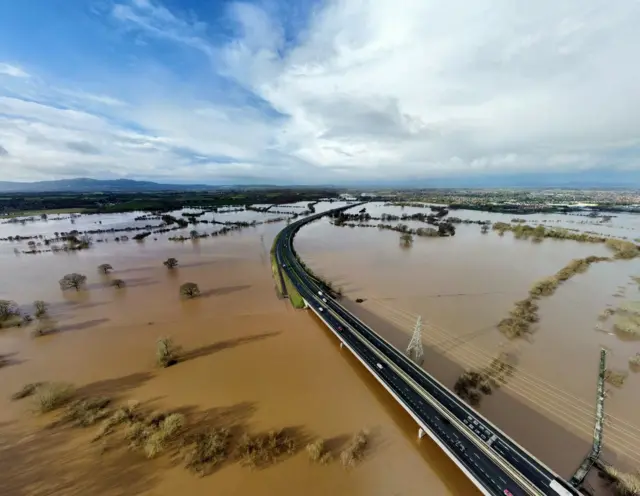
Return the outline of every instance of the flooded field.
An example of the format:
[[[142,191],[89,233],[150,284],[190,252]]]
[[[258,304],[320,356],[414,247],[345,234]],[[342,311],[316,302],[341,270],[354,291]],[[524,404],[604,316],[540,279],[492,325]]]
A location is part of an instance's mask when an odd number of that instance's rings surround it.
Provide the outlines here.
[[[312,316],[276,298],[268,254],[274,237],[285,222],[252,226],[220,237],[181,242],[167,241],[168,236],[189,232],[192,226],[173,233],[153,235],[140,242],[114,242],[114,234],[95,235],[105,240],[81,251],[14,255],[14,248],[26,249],[26,242],[0,242],[0,299],[15,300],[25,312],[34,313],[30,303],[39,299],[48,302],[57,331],[47,336],[31,337],[32,326],[0,330],[0,355],[8,356],[8,363],[0,369],[0,462],[2,495],[150,495],[191,494],[260,495],[283,494],[416,495],[425,493],[446,495],[475,494],[473,486],[431,441],[418,441],[415,423]],[[185,470],[183,462],[172,453],[152,460],[121,447],[90,442],[97,428],[49,427],[55,415],[36,416],[29,398],[14,402],[8,398],[25,384],[38,381],[67,381],[86,394],[111,396],[118,404],[137,399],[145,408],[183,412],[189,422],[230,426],[239,431],[254,433],[276,428],[297,428],[303,440],[324,437],[335,456],[360,428],[370,431],[370,444],[360,465],[345,471],[337,460],[326,466],[311,464],[303,448],[289,459],[256,471],[229,462],[202,479]],[[15,224],[0,224],[0,237],[46,235],[62,232],[161,224],[155,220],[136,221],[139,213],[70,218]],[[169,335],[183,348],[185,360],[165,370],[155,366],[156,339]],[[86,289],[62,292],[57,281],[71,271],[87,275]],[[215,213],[215,220],[261,221],[278,215],[255,212]],[[179,298],[178,289],[186,281],[198,283],[202,296],[186,301]],[[179,267],[171,272],[161,263],[170,256],[178,259]],[[107,276],[98,273],[97,265],[109,262],[115,270]],[[108,279],[121,278],[127,285],[121,289],[108,286]],[[203,233],[219,229],[220,225],[195,225]],[[317,204],[318,211],[338,204]]]
[[[640,468],[640,424],[637,413],[640,409],[640,376],[628,362],[640,350],[640,341],[612,331],[612,318],[602,318],[602,311],[640,300],[639,285],[631,276],[640,276],[640,259],[594,263],[585,273],[579,273],[562,283],[552,296],[539,299],[539,319],[528,338],[509,339],[496,328],[517,301],[526,298],[533,283],[556,273],[572,260],[591,256],[608,257],[614,255],[605,245],[547,238],[538,243],[516,238],[509,231],[500,237],[494,230],[483,235],[478,224],[457,224],[455,237],[416,237],[410,247],[400,247],[398,232],[360,227],[338,227],[323,219],[301,229],[294,242],[301,257],[313,271],[342,288],[349,307],[401,350],[406,348],[418,315],[423,317],[424,367],[451,388],[464,369],[482,369],[501,353],[509,357],[513,373],[502,386],[480,400],[479,411],[565,477],[571,475],[589,449],[593,431],[599,351],[602,346],[609,350],[608,367],[627,374],[622,388],[608,386],[605,411],[608,415],[604,437],[605,461],[631,468]],[[527,224],[541,223],[633,239],[638,237],[639,216],[619,215],[605,223],[583,217],[554,215],[525,216]],[[429,209],[396,207],[370,203],[366,207],[369,215],[429,213]],[[458,210],[449,213],[462,219],[508,222],[515,216]],[[401,221],[413,229],[427,225],[418,221]]]

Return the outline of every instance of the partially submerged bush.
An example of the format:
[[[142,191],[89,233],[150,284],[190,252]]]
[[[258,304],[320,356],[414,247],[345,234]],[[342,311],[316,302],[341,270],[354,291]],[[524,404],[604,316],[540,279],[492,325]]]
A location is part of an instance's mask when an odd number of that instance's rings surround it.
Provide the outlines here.
[[[180,295],[184,296],[188,298],[193,298],[201,294],[197,284],[191,282],[187,282],[180,286]]]
[[[631,242],[623,240],[615,239],[606,239],[606,246],[612,250],[615,254],[615,258],[622,259],[631,259],[636,257],[640,255],[640,251],[637,245]]]
[[[311,443],[306,446],[306,450],[308,454],[311,461],[316,463],[325,464],[329,463],[332,459],[332,455],[326,448],[325,443],[323,439],[319,439]]]
[[[185,464],[186,468],[194,472],[204,475],[212,470],[216,466],[224,462],[229,457],[229,441],[231,436],[229,430],[223,428],[221,429],[213,429],[203,432],[197,434],[187,441],[184,456]]]
[[[534,298],[539,298],[543,296],[550,296],[554,293],[560,283],[556,277],[548,277],[535,283],[532,287],[530,291],[530,295]]]
[[[162,263],[169,269],[172,269],[178,266],[178,260],[175,258],[171,257]]]
[[[178,362],[180,348],[174,344],[170,337],[162,337],[157,342],[157,349],[156,356],[158,365],[163,368],[166,368],[175,364]]]
[[[237,448],[237,454],[241,464],[246,465],[252,468],[259,468],[274,463],[284,456],[294,454],[297,446],[295,440],[283,429],[270,431],[268,434],[258,434],[252,436],[246,433],[240,438]]]
[[[45,316],[48,312],[48,304],[45,302],[41,300],[38,300],[34,301],[34,308],[35,312],[34,313],[35,317],[39,319]]]
[[[76,400],[70,403],[64,416],[64,420],[69,422],[76,426],[85,427],[93,425],[109,416],[110,412],[107,408],[111,402],[111,399],[106,397],[95,397]]]
[[[40,413],[46,413],[60,408],[66,405],[73,398],[74,392],[73,386],[67,383],[43,383],[35,389],[33,396],[34,396],[34,403],[36,410]]]
[[[628,375],[628,373],[624,371],[616,371],[607,369],[605,372],[605,381],[614,386],[615,387],[622,387]]]
[[[608,465],[605,465],[603,470],[606,477],[610,479],[613,485],[617,495],[624,496],[632,496],[640,494],[640,473],[633,474],[620,471]]]
[[[340,458],[342,465],[346,468],[352,467],[362,460],[368,443],[368,434],[365,430],[361,430],[352,438],[350,442],[340,454]]]
[[[177,413],[168,415],[157,424],[153,424],[145,431],[141,431],[148,435],[143,436],[143,448],[144,452],[148,458],[153,458],[165,450],[169,442],[175,439],[176,436],[184,426],[185,422],[184,415]]]
[[[629,364],[632,366],[636,367],[640,367],[640,353],[636,353],[635,355],[629,358]]]
[[[29,383],[23,386],[20,390],[13,394],[12,393],[11,399],[15,401],[15,400],[19,400],[33,395],[38,387],[42,386],[45,383],[39,382],[34,383]]]
[[[18,327],[23,324],[23,319],[22,319],[18,305],[14,301],[8,300],[0,300],[0,329],[14,327]]]
[[[119,288],[125,287],[126,284],[124,280],[120,279],[113,279],[110,284],[112,287]]]

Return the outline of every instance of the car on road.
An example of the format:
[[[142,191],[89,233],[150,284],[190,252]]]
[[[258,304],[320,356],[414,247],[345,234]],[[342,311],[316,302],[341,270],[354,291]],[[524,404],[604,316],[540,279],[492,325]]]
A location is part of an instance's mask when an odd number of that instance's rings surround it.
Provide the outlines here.
[[[322,311],[324,310],[323,307],[319,306],[318,309],[320,312],[324,312]]]
[[[376,367],[381,370],[384,368],[382,364],[378,362],[377,364],[376,362]]]

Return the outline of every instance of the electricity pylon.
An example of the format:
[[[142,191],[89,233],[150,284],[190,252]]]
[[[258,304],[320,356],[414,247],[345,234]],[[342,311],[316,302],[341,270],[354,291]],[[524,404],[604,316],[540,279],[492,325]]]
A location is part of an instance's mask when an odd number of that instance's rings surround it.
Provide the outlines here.
[[[416,363],[419,365],[422,365],[424,358],[424,354],[422,340],[422,323],[421,316],[418,316],[416,324],[414,328],[413,334],[409,344],[406,350],[406,355]]]

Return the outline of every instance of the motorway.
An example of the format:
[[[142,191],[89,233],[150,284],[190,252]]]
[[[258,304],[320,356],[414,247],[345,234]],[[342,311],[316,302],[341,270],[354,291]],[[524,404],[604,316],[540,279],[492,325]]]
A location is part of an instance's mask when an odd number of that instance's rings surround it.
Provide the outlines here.
[[[453,393],[405,356],[323,291],[297,260],[293,245],[293,237],[300,227],[329,213],[323,212],[302,219],[286,227],[278,236],[274,247],[279,269],[285,271],[292,283],[309,306],[341,341],[395,398],[430,437],[434,440],[485,495],[576,495],[580,493],[462,401]],[[341,209],[354,208],[350,205]]]

